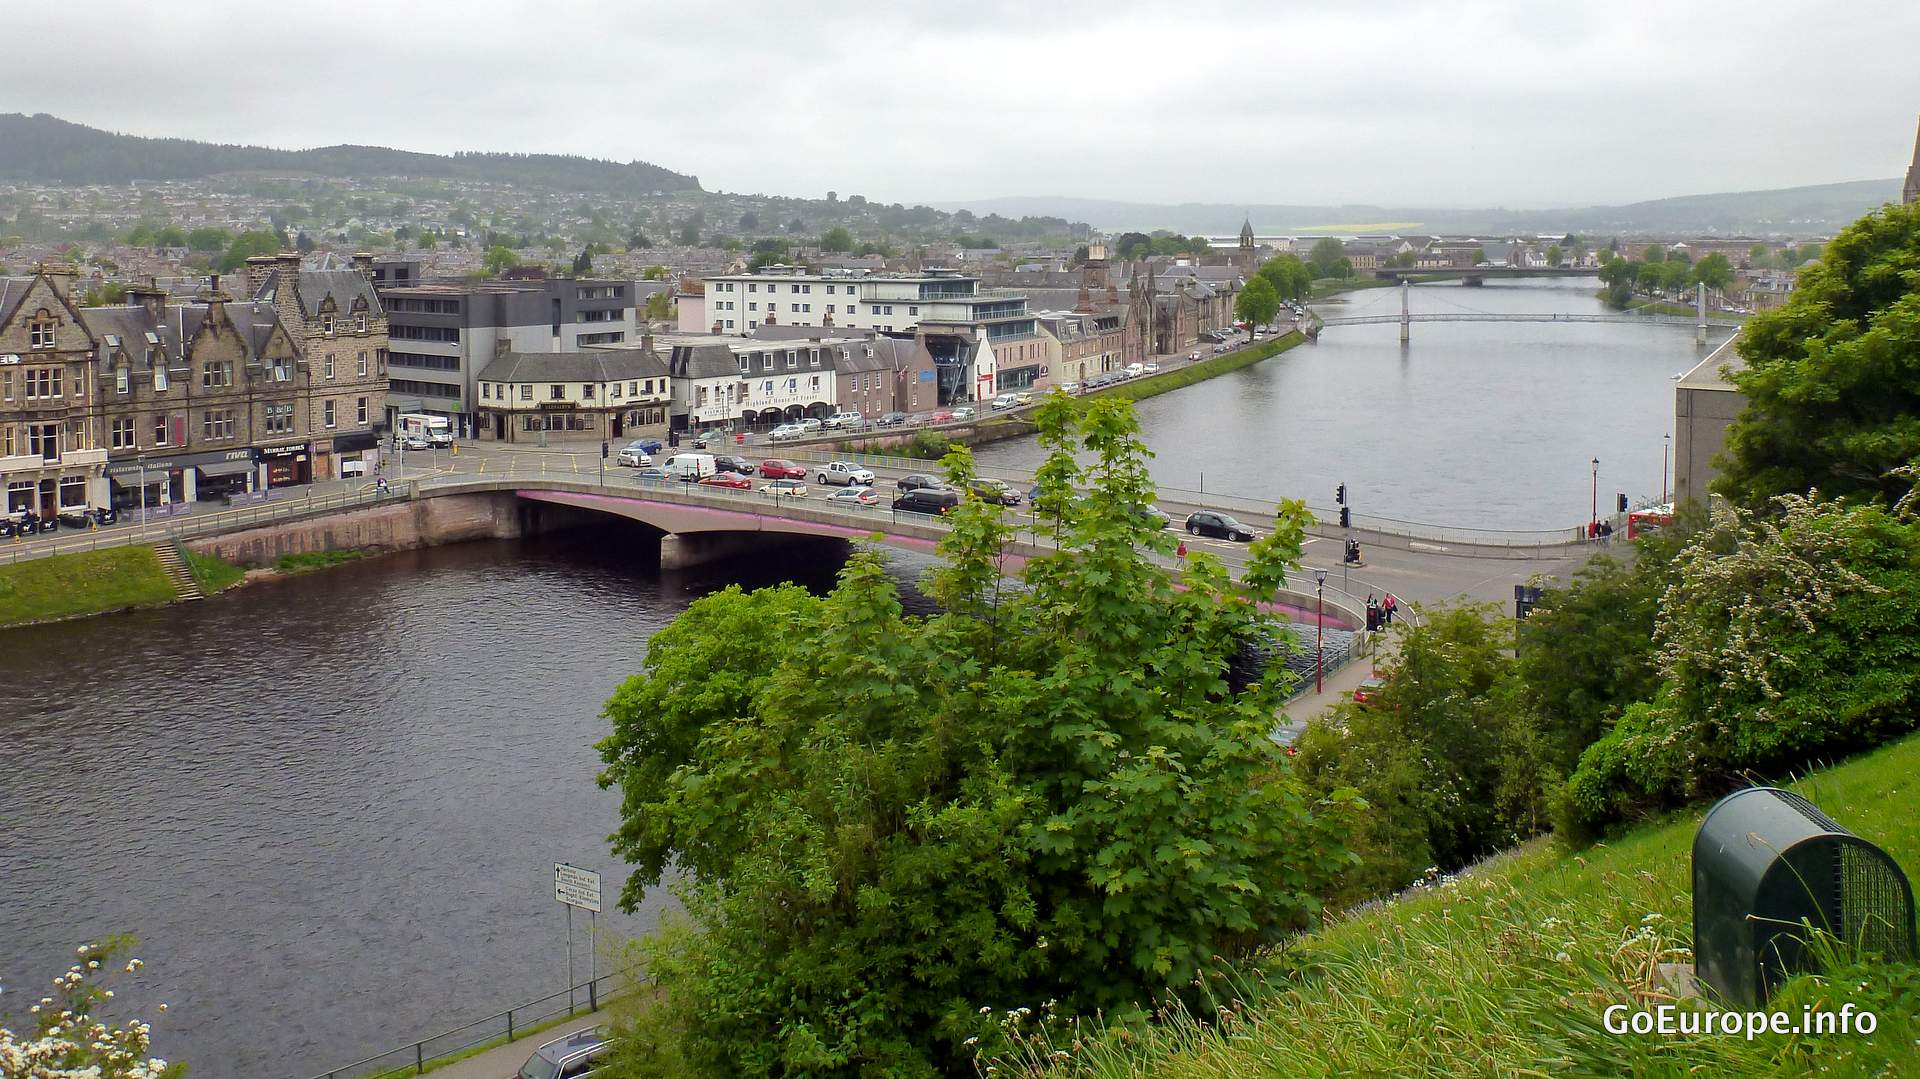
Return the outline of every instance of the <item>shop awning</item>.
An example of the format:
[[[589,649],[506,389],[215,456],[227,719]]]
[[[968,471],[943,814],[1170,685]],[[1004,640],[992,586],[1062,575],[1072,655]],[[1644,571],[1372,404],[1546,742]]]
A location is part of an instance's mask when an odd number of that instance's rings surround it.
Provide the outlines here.
[[[254,461],[244,459],[209,463],[196,466],[202,476],[211,477],[242,475],[252,472],[255,467]]]

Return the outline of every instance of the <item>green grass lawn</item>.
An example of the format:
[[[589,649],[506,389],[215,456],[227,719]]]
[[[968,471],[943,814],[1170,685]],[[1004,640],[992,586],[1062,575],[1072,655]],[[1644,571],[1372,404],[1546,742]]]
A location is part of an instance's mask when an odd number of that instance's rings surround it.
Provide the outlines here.
[[[245,576],[245,569],[228,562],[215,555],[203,554],[187,551],[185,557],[188,569],[203,593],[210,595],[224,590],[240,582]]]
[[[158,605],[172,602],[176,595],[153,550],[145,546],[127,546],[53,556],[0,566],[0,627],[87,615],[133,607]]]
[[[365,557],[365,552],[353,549],[304,553],[284,556],[276,560],[273,567],[283,573],[293,573],[306,572],[326,568]]]
[[[1000,1073],[1192,1077],[1382,1075],[1443,1076],[1920,1075],[1920,966],[1853,963],[1822,977],[1802,977],[1784,988],[1771,1007],[1798,1017],[1804,1004],[1835,1011],[1845,1002],[1875,1012],[1880,1028],[1871,1035],[1658,1036],[1608,1033],[1602,1015],[1611,1003],[1650,1007],[1669,998],[1654,976],[1656,963],[1691,960],[1690,845],[1705,806],[1577,853],[1542,840],[1401,900],[1356,912],[1280,951],[1221,977],[1214,996],[1221,1004],[1202,1016],[1181,1011],[1146,1031],[1088,1031],[1054,1030],[1018,1061],[1001,1061]],[[1886,848],[1909,873],[1920,866],[1920,817],[1911,809],[1920,787],[1920,735],[1793,785],[1840,823]]]
[[[1129,400],[1137,400],[1178,389],[1256,363],[1293,347],[1306,339],[1297,331],[1289,331],[1247,348],[1240,349],[1189,364],[1177,360],[1180,366],[1089,392],[1086,397],[1114,397]]]

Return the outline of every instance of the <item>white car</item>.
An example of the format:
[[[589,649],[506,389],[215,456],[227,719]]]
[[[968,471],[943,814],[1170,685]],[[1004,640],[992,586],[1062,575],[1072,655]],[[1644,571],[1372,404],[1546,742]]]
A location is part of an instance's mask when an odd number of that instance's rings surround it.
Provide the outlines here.
[[[832,461],[818,469],[817,482],[823,485],[844,486],[870,486],[874,483],[875,477],[872,471],[844,461]]]
[[[972,407],[959,407],[951,410],[951,421],[966,421],[974,419],[976,413]]]
[[[823,421],[817,418],[807,417],[797,421],[798,425],[804,432],[809,433],[820,432],[823,428]]]
[[[857,411],[836,412],[821,422],[824,429],[856,429],[864,426],[864,419],[861,413]]]
[[[628,445],[620,450],[615,457],[615,465],[630,467],[647,467],[653,465],[653,460],[649,454],[640,448],[639,443],[635,442]]]
[[[1159,366],[1157,363],[1149,362],[1143,365],[1142,372],[1146,374],[1151,374],[1159,371]]]
[[[781,441],[799,439],[806,436],[806,429],[798,424],[782,424],[773,429],[768,436],[770,441]]]
[[[431,448],[431,444],[425,439],[418,436],[409,435],[402,437],[401,444],[404,450],[426,450]]]

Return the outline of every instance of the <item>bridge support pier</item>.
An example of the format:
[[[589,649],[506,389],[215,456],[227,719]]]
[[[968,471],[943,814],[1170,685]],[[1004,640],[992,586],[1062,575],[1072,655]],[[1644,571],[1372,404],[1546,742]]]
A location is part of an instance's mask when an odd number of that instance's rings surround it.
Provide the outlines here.
[[[1410,283],[1406,278],[1401,279],[1401,308],[1399,328],[1399,340],[1402,345],[1410,342],[1410,310],[1409,303]]]
[[[667,533],[661,537],[659,547],[659,565],[662,570],[684,570],[732,558],[763,553],[798,544],[843,542],[836,540],[771,532],[690,532],[686,533]]]

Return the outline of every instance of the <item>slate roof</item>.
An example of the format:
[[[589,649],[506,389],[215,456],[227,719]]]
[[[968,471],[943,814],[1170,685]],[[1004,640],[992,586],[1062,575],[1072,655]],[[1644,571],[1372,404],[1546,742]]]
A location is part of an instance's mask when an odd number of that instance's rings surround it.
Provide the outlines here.
[[[599,349],[581,352],[539,353],[509,352],[497,357],[480,372],[478,379],[495,382],[526,382],[597,383],[667,376],[668,370],[655,352],[637,349]]]
[[[183,339],[190,342],[208,317],[209,307],[206,303],[167,304],[162,319],[154,320],[143,305],[84,308],[81,313],[88,326],[101,341],[109,334],[119,337],[126,353],[138,363],[144,362],[148,333],[153,333],[159,340],[162,355],[171,361],[168,367],[175,369],[185,364]],[[274,308],[265,301],[225,303],[227,317],[241,334],[246,345],[246,358],[250,361],[261,358],[278,318]]]
[[[355,298],[364,299],[371,317],[384,313],[372,282],[357,270],[303,270],[299,273],[298,290],[305,316],[312,319],[318,316],[322,302],[329,296],[333,298],[338,314],[351,313]],[[256,300],[273,302],[276,285],[270,279],[255,296]]]
[[[737,379],[740,375],[739,362],[728,345],[713,343],[687,345],[673,345],[669,360],[671,376],[678,378],[699,379],[727,377]]]

